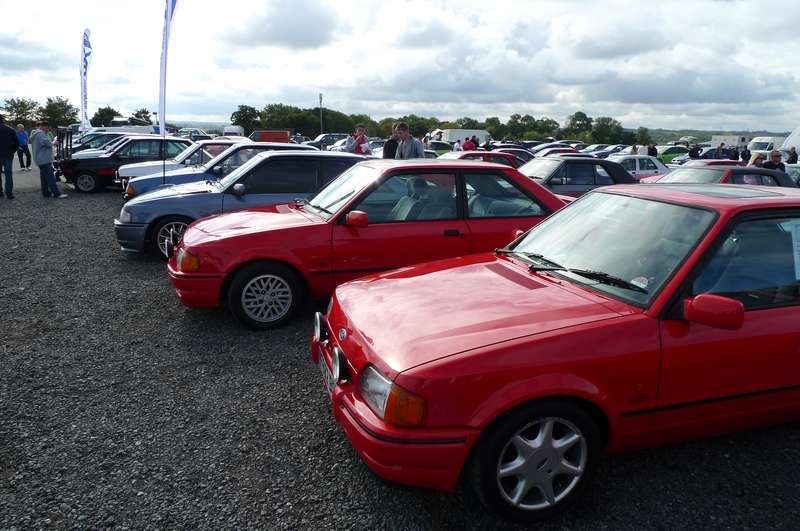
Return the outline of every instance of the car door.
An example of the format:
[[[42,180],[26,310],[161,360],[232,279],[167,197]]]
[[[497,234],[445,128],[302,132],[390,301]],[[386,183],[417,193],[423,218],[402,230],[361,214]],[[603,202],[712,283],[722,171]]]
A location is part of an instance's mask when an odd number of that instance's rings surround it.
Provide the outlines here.
[[[564,165],[564,175],[560,180],[551,178],[548,185],[554,193],[577,197],[587,192],[596,187],[594,166],[590,163],[585,163],[578,161],[566,161]]]
[[[656,165],[651,159],[642,157],[638,159],[638,175],[634,176],[638,180],[644,177],[647,177],[659,174],[659,169]]]
[[[636,158],[626,158],[619,162],[621,166],[637,180],[641,177],[638,174],[637,162]]]
[[[727,330],[681,320],[665,320],[661,322],[662,354],[662,373],[655,426],[664,437],[678,428],[685,436],[703,434],[708,430],[746,427],[757,418],[791,406],[797,414],[800,401],[800,328],[796,325],[800,311],[800,215],[776,214],[774,218],[746,219],[734,224],[698,270],[688,292],[689,297],[704,293],[714,294],[738,300],[744,305],[744,322],[739,330]]]
[[[420,171],[395,174],[383,180],[381,184],[369,192],[348,211],[359,210],[367,213],[369,221],[368,227],[357,228],[338,223],[333,226],[332,247],[334,282],[338,284],[371,273],[433,260],[464,255],[470,253],[470,238],[468,226],[461,215],[457,200],[456,174],[449,172],[427,173]]]
[[[222,207],[224,211],[274,204],[287,203],[296,198],[305,198],[314,193],[318,188],[318,161],[316,157],[275,157],[266,159],[239,179],[236,184],[243,184],[245,188],[244,194],[240,195],[233,193],[233,186],[229,186],[224,194]]]
[[[471,253],[486,252],[506,245],[513,239],[512,234],[517,230],[527,230],[544,219],[551,212],[526,191],[519,188],[502,172],[469,172],[463,174],[466,219],[471,239]]]
[[[133,163],[157,160],[160,160],[161,140],[159,139],[140,139],[131,141],[126,147],[128,148],[125,163]]]

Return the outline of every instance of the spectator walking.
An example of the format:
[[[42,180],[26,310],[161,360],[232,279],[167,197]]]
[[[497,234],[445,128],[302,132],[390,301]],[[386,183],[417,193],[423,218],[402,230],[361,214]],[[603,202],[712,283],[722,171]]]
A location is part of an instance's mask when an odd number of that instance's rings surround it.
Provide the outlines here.
[[[53,144],[48,135],[49,129],[49,122],[39,122],[37,132],[32,138],[33,158],[35,164],[39,167],[40,173],[41,189],[44,197],[66,198],[68,196],[62,193],[56,183],[53,164]]]
[[[474,151],[477,147],[470,139],[469,137],[466,137],[464,142],[463,145],[463,151]]]
[[[733,161],[738,161],[739,159],[739,152],[737,147],[733,146],[730,150],[729,156],[728,158]]]
[[[778,170],[784,172],[786,171],[785,165],[781,160],[781,155],[780,151],[776,150],[771,150],[769,160],[763,163],[762,166],[763,168],[768,169]]]
[[[792,146],[789,150],[789,152],[786,163],[790,164],[796,164],[798,161],[798,155],[794,146]]]
[[[647,151],[647,155],[652,157],[656,157],[658,153],[656,148],[654,144],[650,144],[648,147]]]
[[[15,130],[5,124],[5,118],[0,114],[0,165],[5,176],[5,197],[8,199],[13,199],[13,179],[12,170],[14,157],[19,145]],[[0,193],[1,195],[4,187],[0,184]]]
[[[751,153],[747,147],[748,146],[745,146],[740,153],[740,159],[745,162],[749,161],[751,157]]]
[[[725,157],[725,143],[721,142],[715,151],[714,156],[715,159],[724,159]]]
[[[391,135],[384,145],[382,158],[387,159],[394,159],[397,151],[398,143],[397,123],[396,122],[392,124]]]
[[[463,151],[463,149],[460,140],[457,139],[453,145],[452,151],[456,152]]]
[[[688,153],[690,159],[698,159],[701,151],[699,145],[695,144],[689,151]]]
[[[764,161],[764,157],[763,155],[759,153],[754,153],[756,154],[753,154],[749,161],[748,166],[761,167]]]
[[[355,132],[349,137],[347,139],[345,143],[345,151],[356,154],[363,155],[367,155],[371,154],[371,150],[369,148],[369,142],[366,136],[366,126],[363,124],[357,124]]]
[[[18,124],[16,133],[19,145],[17,153],[19,160],[21,171],[31,171],[31,154],[28,146],[29,140],[27,132],[26,132],[23,124]]]
[[[395,157],[397,159],[408,159],[425,158],[424,149],[422,143],[411,135],[408,124],[404,122],[400,122],[397,126],[398,137],[399,141]]]
[[[479,141],[475,135],[473,135],[470,140],[474,147],[473,149],[478,149],[479,145],[480,145]]]

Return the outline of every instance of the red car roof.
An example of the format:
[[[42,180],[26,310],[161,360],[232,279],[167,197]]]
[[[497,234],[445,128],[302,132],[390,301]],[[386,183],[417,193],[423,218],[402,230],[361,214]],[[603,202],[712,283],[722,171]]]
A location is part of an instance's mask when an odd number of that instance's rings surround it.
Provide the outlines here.
[[[679,183],[671,184],[640,184],[633,185],[619,185],[597,189],[603,192],[614,192],[643,198],[704,207],[727,213],[741,210],[792,207],[800,207],[800,188],[715,184],[683,184]]]

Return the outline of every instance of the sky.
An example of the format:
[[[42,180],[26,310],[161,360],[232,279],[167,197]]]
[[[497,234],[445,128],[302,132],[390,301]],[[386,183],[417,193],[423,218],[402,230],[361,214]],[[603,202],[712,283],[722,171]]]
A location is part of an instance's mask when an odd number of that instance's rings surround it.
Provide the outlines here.
[[[797,0],[721,1],[505,0],[501,2],[329,0],[178,0],[169,52],[167,88],[167,120],[227,121],[240,103],[258,108],[276,102],[315,108],[322,92],[324,106],[350,114],[365,113],[376,119],[412,113],[444,119],[497,116],[504,120],[513,113],[552,117],[561,123],[578,109],[592,116],[612,116],[628,127],[790,131],[800,124],[800,41],[797,37]],[[26,97],[44,101],[47,96],[67,96],[76,107],[80,102],[79,58],[83,28],[90,28],[93,57],[88,74],[89,116],[99,107],[110,105],[125,114],[141,107],[157,110],[164,0],[40,0],[30,3],[13,0],[0,0],[0,9],[7,21],[0,33],[0,98]]]

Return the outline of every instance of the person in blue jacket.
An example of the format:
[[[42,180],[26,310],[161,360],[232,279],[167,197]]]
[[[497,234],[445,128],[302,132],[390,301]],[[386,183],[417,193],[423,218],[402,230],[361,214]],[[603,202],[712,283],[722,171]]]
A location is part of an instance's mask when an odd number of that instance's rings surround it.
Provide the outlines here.
[[[17,127],[16,133],[19,145],[17,152],[21,169],[21,171],[31,171],[31,154],[28,146],[29,142],[29,138],[23,124],[18,124]],[[25,157],[25,162],[23,162],[23,157]]]

